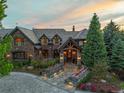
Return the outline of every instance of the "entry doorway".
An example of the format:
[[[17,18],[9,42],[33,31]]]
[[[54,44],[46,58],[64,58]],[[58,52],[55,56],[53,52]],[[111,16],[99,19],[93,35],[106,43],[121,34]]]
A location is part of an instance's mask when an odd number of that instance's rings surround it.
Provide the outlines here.
[[[64,50],[63,54],[64,52],[64,63],[67,64],[65,63],[70,63],[77,64],[77,50],[75,49],[68,49]]]

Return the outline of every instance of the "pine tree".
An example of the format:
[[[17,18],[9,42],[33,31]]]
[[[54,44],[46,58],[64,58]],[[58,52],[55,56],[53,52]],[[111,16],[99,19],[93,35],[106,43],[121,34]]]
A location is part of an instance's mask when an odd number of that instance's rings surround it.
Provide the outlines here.
[[[119,26],[117,25],[111,20],[111,21],[104,29],[104,39],[106,47],[108,59],[109,62],[113,59],[111,58],[112,54],[112,48],[113,44],[112,40],[114,36],[115,34],[116,36],[116,34],[119,30]]]
[[[5,37],[0,39],[0,76],[3,76],[9,74],[10,71],[12,70],[13,66],[10,62],[10,61],[6,59],[6,54],[10,51],[12,44],[11,46],[12,42],[11,44],[12,38],[13,37],[6,35]],[[6,2],[8,1],[6,0],[0,0],[0,28],[2,28],[2,22],[3,18],[5,18],[6,17],[5,10],[7,7]]]
[[[117,70],[124,70],[124,40],[123,42],[120,36],[120,33],[119,32],[115,35],[114,36],[112,40],[113,45],[112,48],[112,54],[111,58],[112,58],[110,62],[110,65],[112,69]]]
[[[104,42],[103,35],[100,29],[100,26],[99,19],[95,13],[94,16],[93,16],[90,24],[89,29],[86,40],[87,41],[85,45],[84,46],[82,53],[82,58],[84,59],[82,59],[85,65],[89,67],[90,68],[92,68],[94,65],[95,64],[102,62],[107,62],[106,50]]]
[[[6,2],[8,1],[6,0],[0,0],[0,28],[2,28],[2,20],[6,17],[5,10],[7,7]]]

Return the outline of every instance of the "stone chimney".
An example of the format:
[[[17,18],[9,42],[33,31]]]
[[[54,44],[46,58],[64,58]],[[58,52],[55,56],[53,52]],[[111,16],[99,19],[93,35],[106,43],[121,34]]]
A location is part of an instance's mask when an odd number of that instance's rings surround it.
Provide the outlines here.
[[[72,31],[75,31],[75,26],[73,25]]]

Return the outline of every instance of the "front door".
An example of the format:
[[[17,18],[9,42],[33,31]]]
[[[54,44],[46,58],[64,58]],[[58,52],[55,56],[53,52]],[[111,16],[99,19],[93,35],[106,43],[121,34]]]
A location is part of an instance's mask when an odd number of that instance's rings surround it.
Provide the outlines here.
[[[77,62],[77,51],[73,49],[66,49],[68,50],[64,50],[64,63],[72,63],[76,64]]]

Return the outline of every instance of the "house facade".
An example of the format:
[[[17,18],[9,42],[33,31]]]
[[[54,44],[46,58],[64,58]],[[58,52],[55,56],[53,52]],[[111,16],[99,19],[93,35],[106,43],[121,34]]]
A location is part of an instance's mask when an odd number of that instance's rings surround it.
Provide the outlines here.
[[[13,39],[12,42],[12,49],[10,53],[8,53],[8,54],[12,60],[30,60],[28,59],[36,60],[51,59],[55,58],[59,58],[61,62],[72,62],[76,64],[81,61],[81,47],[85,42],[85,41],[87,34],[88,31],[85,29],[81,31],[75,31],[75,30],[74,26],[72,31],[66,31],[63,29],[34,29],[30,30],[25,28],[20,27],[16,27],[13,29],[4,29],[0,30],[0,36],[1,38],[5,36],[7,34],[11,35]]]

